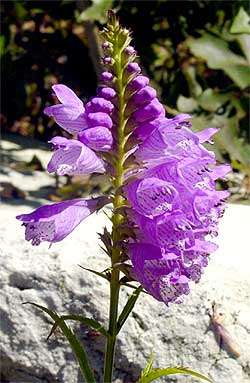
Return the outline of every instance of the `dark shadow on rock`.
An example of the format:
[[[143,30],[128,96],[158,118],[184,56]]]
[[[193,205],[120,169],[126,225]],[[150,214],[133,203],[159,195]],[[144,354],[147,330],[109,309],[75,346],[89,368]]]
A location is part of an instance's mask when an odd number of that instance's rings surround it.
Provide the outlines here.
[[[19,145],[19,148],[15,148],[14,150],[21,151],[19,150],[30,149],[34,149],[36,148],[44,150],[49,150],[51,146],[51,145],[48,144],[32,138],[31,137],[27,137],[12,133],[3,133],[2,138],[2,140],[10,142]],[[14,149],[9,149],[7,150],[11,152]]]
[[[7,199],[3,201],[6,204],[13,206],[21,206],[19,205],[25,206],[23,205],[29,206],[35,208],[41,207],[42,203],[38,201],[35,201],[27,199]]]

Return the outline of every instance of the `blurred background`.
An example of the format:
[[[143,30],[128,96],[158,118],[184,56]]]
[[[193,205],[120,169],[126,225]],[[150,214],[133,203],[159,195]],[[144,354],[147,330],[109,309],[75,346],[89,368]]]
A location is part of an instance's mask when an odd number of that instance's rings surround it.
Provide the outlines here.
[[[110,0],[72,1],[68,0],[48,1],[1,1],[1,30],[0,45],[1,55],[2,103],[1,107],[3,179],[1,190],[2,198],[6,201],[20,198],[29,200],[36,197],[35,190],[30,191],[13,176],[18,173],[30,176],[45,173],[48,148],[47,141],[57,134],[67,134],[43,113],[45,106],[52,104],[51,85],[62,82],[70,87],[85,101],[94,94],[100,71],[100,59],[102,55],[98,33],[106,21],[106,13],[109,8],[115,9],[119,15],[121,23],[133,31],[133,43],[137,50],[144,73],[150,77],[152,85],[156,88],[169,117],[185,111],[193,116],[192,123],[195,130],[213,126],[220,128],[212,148],[216,153],[219,162],[230,162],[234,171],[221,186],[232,191],[231,201],[249,204],[250,186],[250,148],[249,103],[250,77],[249,69],[250,55],[250,21],[248,1],[178,1],[170,0],[152,1]],[[109,186],[105,176],[53,177],[53,182],[43,184],[39,195],[53,201],[58,201],[107,190]]]

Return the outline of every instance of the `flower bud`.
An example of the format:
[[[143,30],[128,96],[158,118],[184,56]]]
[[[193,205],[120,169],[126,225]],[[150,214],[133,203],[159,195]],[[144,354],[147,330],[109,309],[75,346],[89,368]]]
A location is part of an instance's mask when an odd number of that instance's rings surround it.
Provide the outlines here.
[[[106,41],[104,41],[102,45],[103,50],[104,49],[107,49],[112,48],[112,44],[110,42]]]
[[[107,127],[105,128],[111,129],[113,124],[112,120],[109,116],[108,114],[101,112],[98,112],[94,113],[89,113],[87,117],[88,122],[91,127],[100,126]]]
[[[160,103],[158,99],[155,99],[145,106],[137,110],[133,113],[133,118],[138,122],[140,122],[149,121],[164,115],[165,113],[165,111],[163,105]]]
[[[109,100],[115,97],[116,93],[114,89],[110,87],[98,87],[97,90],[98,95],[108,100]]]
[[[141,75],[140,75],[136,77],[129,83],[129,87],[132,91],[134,90],[138,90],[143,88],[149,84],[149,78],[145,76]]]
[[[146,86],[140,90],[132,97],[131,101],[138,105],[143,105],[152,101],[157,95],[157,93],[155,89],[149,86]]]
[[[136,52],[133,46],[129,46],[125,48],[125,52],[127,55],[131,55],[136,54]]]
[[[101,75],[101,79],[103,82],[107,82],[111,81],[113,77],[112,73],[108,72],[102,72]]]
[[[138,75],[141,71],[141,69],[140,66],[135,62],[131,62],[133,63],[129,63],[127,67],[127,71],[130,73],[138,73]]]
[[[102,58],[104,65],[113,65],[114,63],[114,59],[110,57],[104,57]]]
[[[113,104],[109,101],[103,98],[99,97],[93,97],[85,106],[85,111],[87,114],[90,113],[96,112],[111,113],[114,108]]]

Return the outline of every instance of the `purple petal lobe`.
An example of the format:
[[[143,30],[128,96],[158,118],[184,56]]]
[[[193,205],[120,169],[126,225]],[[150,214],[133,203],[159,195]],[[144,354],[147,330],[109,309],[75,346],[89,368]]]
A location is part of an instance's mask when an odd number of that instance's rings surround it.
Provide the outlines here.
[[[44,112],[46,115],[54,117],[55,121],[64,129],[71,134],[77,134],[87,126],[86,120],[84,112],[85,110],[82,101],[77,97],[73,91],[64,85],[59,84],[52,87],[58,98],[62,103],[44,108]]]
[[[211,137],[219,131],[219,129],[215,128],[209,128],[205,129],[201,131],[196,133],[196,135],[199,139],[200,144],[201,143],[206,142],[208,142]]]
[[[66,86],[62,84],[55,84],[57,85],[53,85],[52,88],[60,102],[63,104],[73,105],[76,107],[77,105],[80,109],[83,107],[83,103],[82,102],[72,90]]]

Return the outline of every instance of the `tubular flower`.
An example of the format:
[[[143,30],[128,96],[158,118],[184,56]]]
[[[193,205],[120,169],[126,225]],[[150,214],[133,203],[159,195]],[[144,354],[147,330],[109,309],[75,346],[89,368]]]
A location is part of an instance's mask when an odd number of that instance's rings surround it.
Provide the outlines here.
[[[100,197],[95,199],[83,200],[84,199],[65,201],[49,205],[42,206],[31,213],[27,214],[23,214],[16,217],[17,219],[22,221],[25,228],[25,239],[32,242],[32,245],[38,246],[42,241],[46,241],[52,243],[61,241],[75,229],[84,219],[95,211],[101,208],[110,201],[105,197]]]

